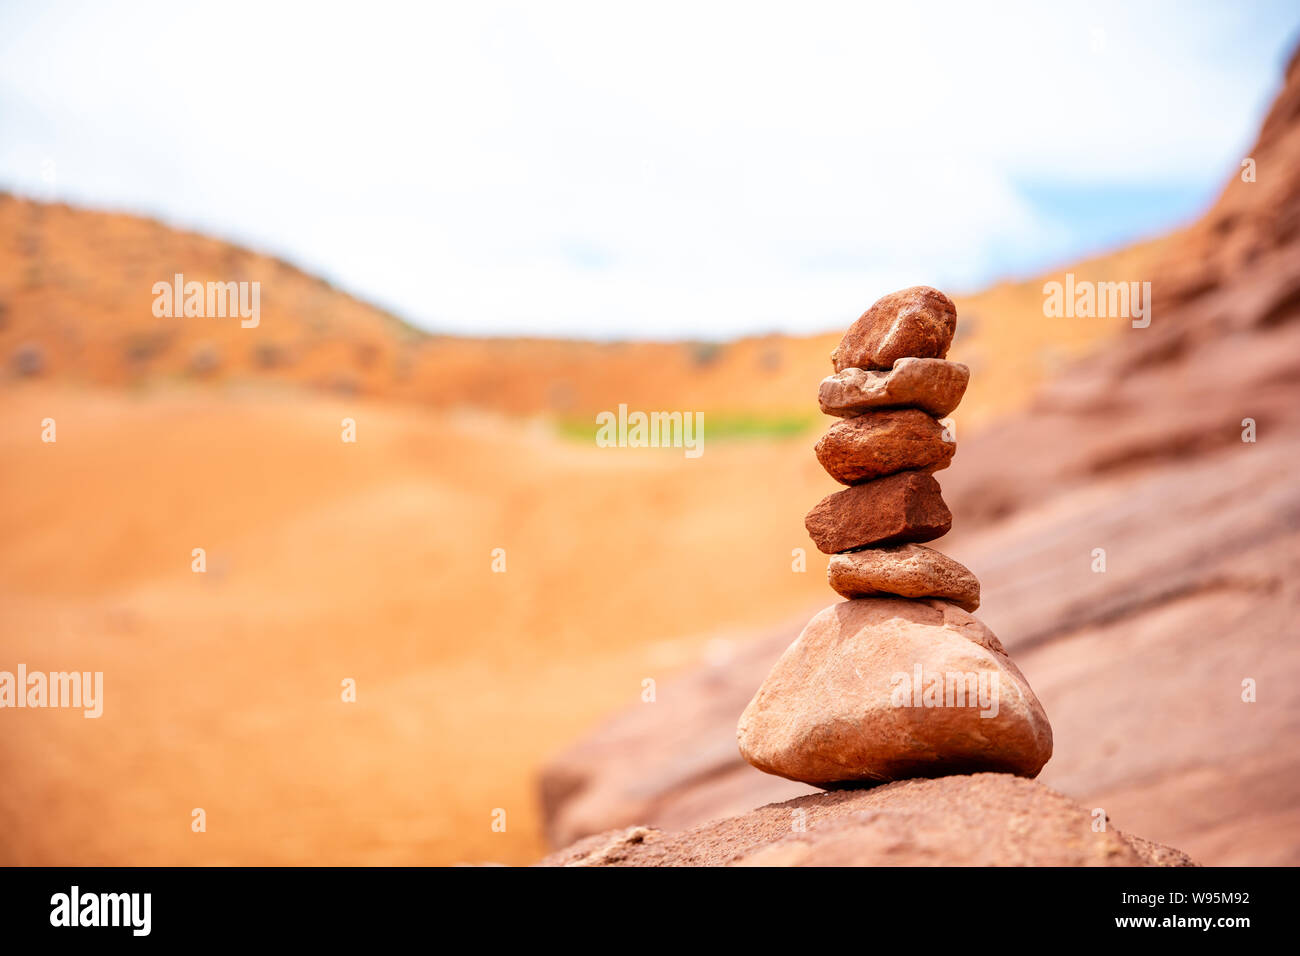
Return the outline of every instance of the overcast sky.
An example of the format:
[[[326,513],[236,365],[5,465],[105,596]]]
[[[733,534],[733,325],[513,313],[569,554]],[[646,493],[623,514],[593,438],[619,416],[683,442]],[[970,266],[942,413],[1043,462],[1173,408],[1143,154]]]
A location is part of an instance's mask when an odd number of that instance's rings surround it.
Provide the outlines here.
[[[1127,3],[955,4],[682,3],[359,4],[343,10],[234,0],[197,4],[169,2],[132,4],[0,3],[0,189],[158,217],[281,256],[426,328],[463,333],[701,338],[842,327],[882,292],[921,282],[956,292],[1039,271],[1194,218],[1238,166],[1279,83],[1300,22],[1296,3],[1140,4]]]

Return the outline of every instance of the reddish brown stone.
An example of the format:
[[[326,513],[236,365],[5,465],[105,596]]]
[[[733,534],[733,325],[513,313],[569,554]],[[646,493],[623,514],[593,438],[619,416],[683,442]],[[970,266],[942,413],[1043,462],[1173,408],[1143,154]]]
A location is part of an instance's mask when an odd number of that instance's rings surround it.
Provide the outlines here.
[[[819,404],[824,413],[841,417],[852,417],[871,409],[887,407],[916,407],[937,417],[946,416],[958,406],[969,381],[969,369],[964,365],[939,359],[909,358],[896,359],[891,370],[882,371],[847,368],[823,380],[819,388]]]
[[[926,286],[916,286],[886,295],[873,304],[849,329],[831,356],[836,372],[847,368],[889,369],[897,359],[904,357],[944,358],[952,341],[956,323],[956,310],[952,301],[940,291]]]
[[[1040,702],[995,635],[977,619],[946,601],[890,598],[851,599],[820,611],[780,657],[739,720],[738,735],[741,756],[760,770],[813,785],[902,779],[907,777],[992,771],[1035,777],[1052,754],[1053,734]]]
[[[955,451],[955,443],[945,440],[943,427],[932,417],[916,408],[873,412],[835,423],[817,443],[814,450],[819,461],[830,475],[842,484],[851,485],[908,470],[934,471],[947,467]]]
[[[940,552],[919,544],[905,544],[879,549],[868,549],[832,556],[828,568],[828,581],[836,592],[849,599],[890,595],[909,598],[937,598],[950,601],[969,612],[976,610],[980,602],[980,584],[974,574],[964,566]]]
[[[827,496],[806,516],[805,527],[820,551],[831,554],[879,544],[931,540],[945,534],[951,527],[952,515],[943,500],[938,482],[930,475],[909,471],[861,484]]]

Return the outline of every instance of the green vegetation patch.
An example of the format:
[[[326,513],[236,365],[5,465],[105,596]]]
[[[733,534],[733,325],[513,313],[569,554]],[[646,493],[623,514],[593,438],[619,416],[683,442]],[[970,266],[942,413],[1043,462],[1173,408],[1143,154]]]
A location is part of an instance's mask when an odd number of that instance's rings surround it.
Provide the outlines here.
[[[710,413],[704,412],[704,437],[705,441],[764,440],[797,437],[811,432],[818,428],[823,416],[815,414]],[[587,416],[565,416],[555,420],[556,431],[561,437],[576,441],[593,442],[599,427],[594,413]]]

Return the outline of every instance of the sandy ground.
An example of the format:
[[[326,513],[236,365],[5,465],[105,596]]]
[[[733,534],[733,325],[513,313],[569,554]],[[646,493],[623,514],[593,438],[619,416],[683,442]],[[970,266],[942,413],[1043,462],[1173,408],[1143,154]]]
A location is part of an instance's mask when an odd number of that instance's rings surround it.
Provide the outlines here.
[[[792,573],[792,548],[808,546],[798,512],[783,503],[814,500],[829,484],[802,441],[713,445],[693,461],[677,450],[607,449],[551,437],[543,428],[484,415],[448,414],[268,391],[157,390],[137,393],[31,386],[7,392],[0,416],[0,669],[104,671],[105,711],[98,721],[63,710],[8,710],[0,757],[0,861],[8,863],[440,863],[485,860],[528,862],[542,853],[532,780],[537,765],[605,712],[639,698],[643,684],[706,650],[726,629],[756,626],[817,601],[824,589],[824,558],[812,552],[806,573]],[[341,418],[357,419],[357,443],[341,442]],[[39,440],[45,417],[57,420],[57,443]],[[207,832],[191,833],[191,811],[206,810]],[[207,573],[190,570],[195,547],[206,548]],[[492,549],[506,548],[506,573],[492,572]],[[345,677],[357,682],[356,704],[340,700]],[[506,810],[506,833],[491,830],[495,809]]]

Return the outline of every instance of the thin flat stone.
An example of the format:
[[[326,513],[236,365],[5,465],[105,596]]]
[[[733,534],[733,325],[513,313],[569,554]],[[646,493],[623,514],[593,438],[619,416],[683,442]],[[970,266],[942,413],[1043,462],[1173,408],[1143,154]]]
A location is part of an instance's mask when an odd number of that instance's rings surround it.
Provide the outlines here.
[[[980,602],[980,584],[975,575],[963,565],[940,552],[922,545],[909,543],[885,548],[863,550],[831,556],[828,568],[828,582],[836,592],[849,599],[890,595],[912,598],[935,598],[949,601],[969,612],[976,611]]]
[[[963,396],[969,380],[969,369],[965,365],[940,359],[925,359],[906,357],[896,360],[890,370],[866,370],[858,368],[847,368],[824,379],[819,386],[819,404],[824,413],[841,417],[852,417],[873,409],[889,407],[915,407],[937,417],[946,416],[956,409]]]

